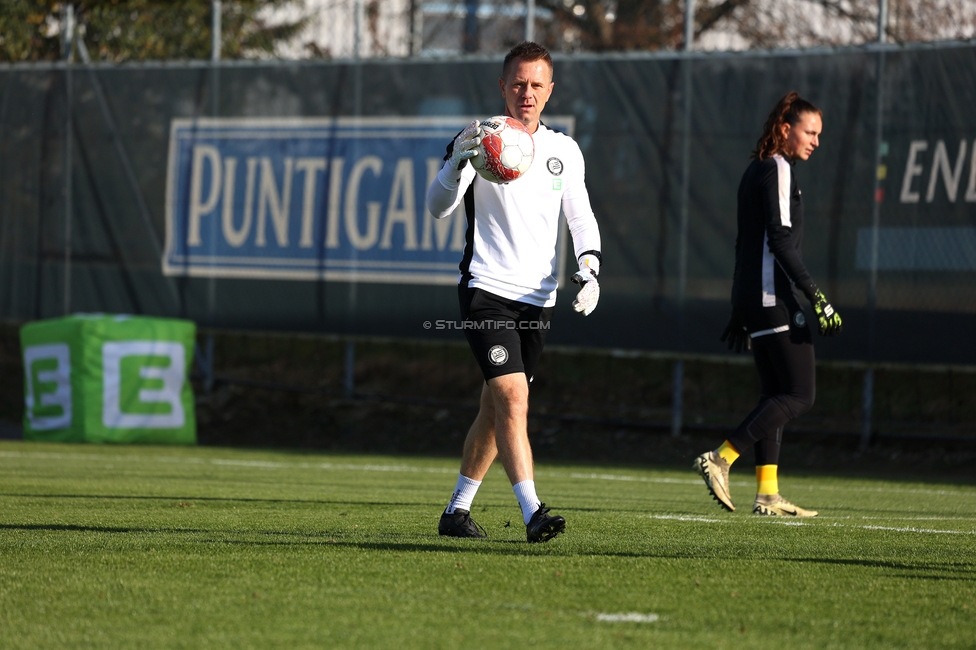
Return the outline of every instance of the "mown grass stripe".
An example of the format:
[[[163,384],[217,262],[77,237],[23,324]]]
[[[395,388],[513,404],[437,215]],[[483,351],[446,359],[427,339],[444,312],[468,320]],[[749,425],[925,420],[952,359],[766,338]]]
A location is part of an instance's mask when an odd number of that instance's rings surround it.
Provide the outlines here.
[[[433,467],[418,465],[400,464],[319,463],[251,460],[222,458],[202,458],[175,456],[108,455],[87,453],[34,452],[0,451],[0,458],[24,458],[96,461],[100,463],[122,461],[198,464],[265,469],[316,469],[338,471],[394,473],[456,474],[458,469],[449,467]],[[967,497],[976,499],[976,489],[949,490],[920,488],[876,487],[842,484],[814,485],[802,482],[790,482],[790,488],[796,490],[842,490],[865,493],[899,494]],[[538,470],[536,477],[560,478],[681,485],[701,485],[701,479],[681,479],[669,477],[638,476],[625,474],[566,472],[555,470]],[[743,487],[755,486],[754,480],[730,481],[730,486]]]
[[[802,526],[821,527],[825,526],[855,528],[854,529],[933,534],[976,535],[976,530],[949,530],[907,527],[847,524],[834,521],[824,521],[825,518],[819,517],[815,519],[782,519],[767,517],[751,516],[745,519],[734,516],[720,519],[696,516],[660,514],[652,514],[647,516],[652,519],[714,524],[744,524]]]

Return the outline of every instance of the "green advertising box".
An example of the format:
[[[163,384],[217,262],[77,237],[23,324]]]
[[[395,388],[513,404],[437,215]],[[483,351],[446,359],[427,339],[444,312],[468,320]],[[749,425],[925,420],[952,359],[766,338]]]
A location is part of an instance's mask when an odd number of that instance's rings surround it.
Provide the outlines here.
[[[25,395],[24,438],[30,440],[115,443],[196,444],[196,425],[192,388],[188,379],[196,333],[195,323],[184,320],[101,314],[78,314],[72,316],[35,322],[22,327],[20,334],[25,373]]]

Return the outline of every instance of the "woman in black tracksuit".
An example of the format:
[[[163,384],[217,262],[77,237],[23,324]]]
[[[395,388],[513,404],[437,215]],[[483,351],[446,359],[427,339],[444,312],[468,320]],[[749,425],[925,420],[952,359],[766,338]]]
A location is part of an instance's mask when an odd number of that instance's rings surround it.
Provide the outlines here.
[[[756,459],[757,493],[753,514],[810,517],[818,512],[797,507],[779,495],[777,471],[784,425],[811,408],[815,397],[815,365],[812,339],[804,313],[793,292],[794,284],[812,304],[821,334],[831,336],[841,331],[841,319],[815,284],[802,262],[803,207],[794,169],[797,160],[807,160],[819,143],[822,121],[821,110],[791,91],[778,102],[767,120],[764,130],[740,183],[738,194],[736,257],[732,294],[732,315],[722,338],[732,350],[752,349],[761,384],[760,403],[719,448],[696,458],[694,465],[714,498],[727,510],[735,510],[729,493],[728,470],[744,449],[753,446]]]

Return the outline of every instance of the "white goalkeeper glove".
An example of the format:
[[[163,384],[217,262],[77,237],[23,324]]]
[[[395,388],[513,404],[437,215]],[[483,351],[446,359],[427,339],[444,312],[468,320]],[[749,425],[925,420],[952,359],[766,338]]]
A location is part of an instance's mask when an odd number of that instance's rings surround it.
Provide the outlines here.
[[[481,143],[483,135],[483,131],[480,126],[480,122],[476,119],[456,137],[453,143],[452,152],[449,160],[451,167],[455,170],[461,170],[466,162],[479,154],[477,147]]]
[[[600,263],[599,258],[591,254],[584,254],[579,259],[580,270],[572,276],[572,281],[578,284],[582,287],[572,304],[575,311],[587,316],[596,308],[600,295],[600,288],[597,279]]]

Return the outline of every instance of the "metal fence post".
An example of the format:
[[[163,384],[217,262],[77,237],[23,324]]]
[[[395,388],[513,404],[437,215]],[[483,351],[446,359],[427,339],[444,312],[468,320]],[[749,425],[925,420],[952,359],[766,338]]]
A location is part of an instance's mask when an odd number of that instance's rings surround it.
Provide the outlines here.
[[[65,26],[63,34],[63,44],[65,64],[65,107],[64,180],[65,221],[64,228],[64,282],[63,311],[65,316],[70,313],[71,305],[72,216],[73,210],[72,180],[73,172],[72,160],[73,156],[72,142],[73,130],[73,106],[72,65],[74,54],[74,42],[75,20],[73,4],[67,4],[65,8]]]
[[[694,0],[686,0],[684,34],[684,56],[682,60],[682,90],[683,94],[682,129],[681,196],[679,235],[679,245],[677,301],[679,329],[683,329],[684,307],[687,277],[687,247],[689,212],[690,178],[690,154],[692,94],[692,64],[690,56],[693,47],[694,29]],[[683,425],[683,395],[684,361],[680,359],[675,362],[673,373],[671,436],[680,436]]]
[[[877,39],[879,43],[886,43],[886,32],[888,20],[888,0],[878,0],[878,4],[879,8],[878,13]]]
[[[215,381],[214,364],[215,353],[214,352],[214,338],[212,334],[205,339],[205,347],[201,348],[199,342],[195,343],[195,350],[197,365],[200,369],[203,375],[203,387],[204,393],[209,395],[212,390]]]
[[[872,211],[870,270],[867,305],[869,312],[870,341],[867,358],[874,361],[877,317],[877,296],[881,207],[884,197],[883,181],[887,176],[887,170],[881,159],[888,154],[888,145],[883,139],[885,53],[882,49],[877,56],[877,100],[876,112],[874,193]],[[874,383],[874,368],[869,368],[865,371],[863,393],[861,450],[866,450],[870,443],[873,424],[872,419]],[[879,0],[879,10],[877,34],[877,40],[880,45],[886,42],[887,0]]]
[[[867,368],[864,374],[863,385],[862,408],[862,431],[860,443],[860,450],[864,451],[868,448],[870,444],[873,426],[873,404],[874,382],[874,368]]]
[[[477,52],[479,48],[478,37],[479,31],[478,18],[479,0],[466,0],[466,11],[464,27],[463,44],[462,50],[466,53]]]
[[[344,378],[345,398],[352,399],[355,395],[355,341],[348,341],[346,346],[345,361],[345,374]]]
[[[222,55],[222,5],[221,0],[212,0],[212,43],[210,72],[211,76],[211,101],[210,110],[212,118],[217,119],[220,114],[219,107],[220,69],[219,65]],[[207,287],[207,301],[209,324],[213,325],[216,308],[216,280],[213,274],[209,275]],[[211,219],[211,264],[216,252],[214,248],[216,228],[216,221]]]
[[[363,28],[365,19],[364,12],[364,4],[363,0],[355,0],[353,4],[354,17],[353,53],[353,59],[357,60],[363,56]]]
[[[671,435],[676,436],[680,436],[683,426],[683,394],[684,372],[684,361],[680,359],[675,362],[673,371]]]
[[[409,13],[410,11],[409,26],[409,54],[411,57],[419,55],[423,49],[423,14],[420,0],[410,0]]]
[[[212,45],[211,60],[215,62],[219,61],[221,57],[222,21],[222,13],[221,0],[212,0]]]

